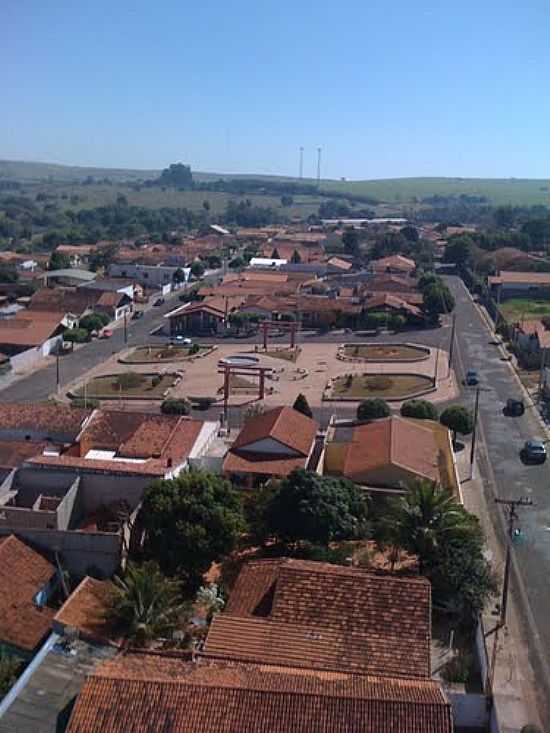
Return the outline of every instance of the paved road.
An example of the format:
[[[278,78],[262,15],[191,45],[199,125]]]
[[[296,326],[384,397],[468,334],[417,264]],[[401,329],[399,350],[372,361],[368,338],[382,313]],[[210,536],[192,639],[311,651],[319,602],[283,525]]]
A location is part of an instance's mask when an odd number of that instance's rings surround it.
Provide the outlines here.
[[[482,476],[494,525],[502,538],[502,508],[494,503],[494,494],[506,498],[530,497],[535,505],[531,508],[519,509],[522,538],[514,547],[514,567],[520,577],[512,577],[512,593],[519,600],[524,621],[530,621],[536,628],[530,628],[531,653],[537,648],[541,655],[531,654],[534,667],[539,672],[542,687],[546,660],[550,660],[550,585],[549,581],[550,561],[550,465],[527,466],[522,463],[519,453],[525,439],[542,436],[541,424],[531,408],[520,418],[504,417],[502,410],[507,397],[522,396],[517,379],[509,364],[501,360],[499,349],[490,343],[491,335],[484,320],[470,298],[461,280],[453,276],[447,280],[457,302],[457,346],[455,365],[460,377],[467,368],[478,369],[482,386],[490,391],[480,392],[480,463]],[[473,406],[475,393],[471,390],[464,393],[464,402]],[[550,700],[550,690],[547,690],[546,701]]]

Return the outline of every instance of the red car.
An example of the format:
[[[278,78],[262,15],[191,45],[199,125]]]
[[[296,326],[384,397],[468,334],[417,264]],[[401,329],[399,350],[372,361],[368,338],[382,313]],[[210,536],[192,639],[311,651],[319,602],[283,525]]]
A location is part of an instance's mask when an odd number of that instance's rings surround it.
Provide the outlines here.
[[[101,331],[100,338],[103,339],[107,339],[112,337],[113,333],[114,332],[110,329],[104,329]]]

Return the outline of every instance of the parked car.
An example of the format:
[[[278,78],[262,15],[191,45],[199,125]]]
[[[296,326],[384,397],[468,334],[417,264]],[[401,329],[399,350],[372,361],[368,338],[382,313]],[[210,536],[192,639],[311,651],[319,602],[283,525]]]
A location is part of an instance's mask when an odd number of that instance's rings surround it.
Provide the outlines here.
[[[508,416],[521,416],[524,414],[525,410],[524,402],[521,399],[509,398],[506,403],[504,413]]]
[[[539,439],[532,439],[525,442],[522,452],[524,460],[528,462],[539,463],[545,463],[547,455],[546,447],[543,441]]]
[[[477,371],[473,369],[469,369],[466,374],[465,382],[467,386],[475,386],[479,384],[479,377]]]
[[[106,328],[101,331],[99,338],[104,339],[108,339],[112,337],[113,333],[114,332],[110,329],[106,329]]]
[[[188,346],[192,345],[192,339],[187,337],[185,337],[182,335],[177,335],[170,338],[170,343],[175,344],[184,345]]]
[[[142,310],[137,310],[133,312],[132,316],[132,320],[137,320],[143,317],[144,314]]]
[[[153,306],[157,307],[160,306],[164,305],[165,301],[165,299],[161,297],[154,301]]]

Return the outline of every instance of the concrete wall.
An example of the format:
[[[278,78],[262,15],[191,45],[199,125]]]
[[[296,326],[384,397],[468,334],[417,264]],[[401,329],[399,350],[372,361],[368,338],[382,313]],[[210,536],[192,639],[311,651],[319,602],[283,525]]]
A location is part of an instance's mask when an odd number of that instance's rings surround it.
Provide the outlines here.
[[[101,505],[105,506],[117,501],[126,500],[132,509],[140,503],[145,489],[152,483],[155,477],[121,476],[81,471],[81,480],[82,511],[85,515],[95,512]]]
[[[453,710],[453,720],[456,728],[468,728],[483,729],[489,723],[489,714],[487,702],[485,695],[479,694],[472,694],[447,691],[446,693]]]
[[[75,575],[81,577],[87,574],[89,570],[94,569],[94,574],[99,573],[105,577],[110,577],[116,572],[120,562],[121,538],[117,534],[33,529],[23,529],[17,531],[17,535],[32,545],[47,552],[58,552],[63,568]],[[12,533],[11,529],[0,528],[0,536],[5,536]]]

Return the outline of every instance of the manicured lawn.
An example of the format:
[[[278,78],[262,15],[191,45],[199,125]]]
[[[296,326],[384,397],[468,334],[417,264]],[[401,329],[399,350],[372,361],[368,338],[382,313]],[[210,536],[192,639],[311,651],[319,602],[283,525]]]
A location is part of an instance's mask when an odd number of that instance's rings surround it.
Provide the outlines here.
[[[428,355],[424,349],[411,346],[403,345],[375,344],[358,344],[356,345],[346,345],[344,348],[344,355],[348,357],[369,359],[373,361],[380,360],[387,360],[419,359]]]
[[[431,387],[433,383],[429,377],[419,375],[394,374],[390,375],[364,375],[342,376],[334,379],[333,396],[362,399],[371,397],[392,398],[405,398],[410,395]]]
[[[137,348],[125,357],[124,361],[130,363],[159,363],[179,361],[186,359],[190,356],[190,346],[178,345],[162,345],[164,346],[140,347]],[[199,347],[199,353],[209,347]]]
[[[541,318],[546,316],[550,316],[550,300],[545,300],[523,299],[518,298],[507,300],[501,303],[500,310],[507,321],[512,322],[524,320],[535,319]]]
[[[139,384],[137,378],[135,384],[121,387],[118,380],[119,375],[104,375],[92,378],[86,385],[86,396],[91,398],[108,399],[124,398],[159,399],[163,399],[163,393],[174,385],[175,379],[174,375],[139,374]],[[84,397],[84,386],[74,392],[74,396],[79,397]],[[153,385],[153,380],[159,375],[161,380]]]

